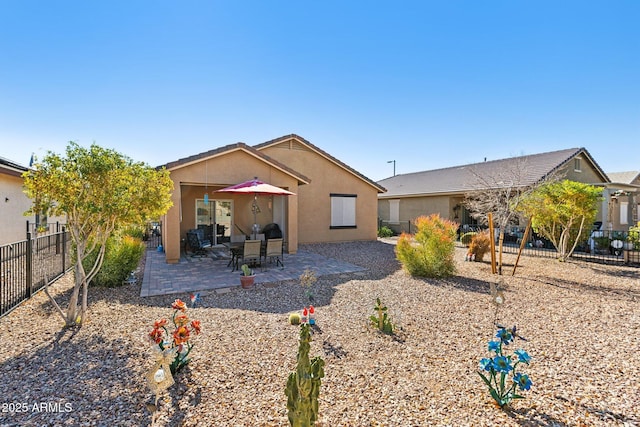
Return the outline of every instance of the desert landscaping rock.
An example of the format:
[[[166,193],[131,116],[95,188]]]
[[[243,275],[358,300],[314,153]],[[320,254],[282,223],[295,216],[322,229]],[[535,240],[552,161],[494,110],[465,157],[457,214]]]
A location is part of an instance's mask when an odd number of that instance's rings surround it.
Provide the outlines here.
[[[394,255],[394,246],[387,241],[305,245],[303,249],[368,268],[364,273],[320,277],[313,288],[317,325],[310,356],[320,355],[327,361],[320,396],[320,426],[640,426],[640,297],[639,268],[522,257],[515,277],[510,276],[515,257],[505,254],[505,276],[493,276],[488,262],[464,262],[464,248],[456,249],[457,275],[444,280],[412,278],[401,269]],[[63,322],[42,292],[0,320],[0,397],[0,426],[150,426],[153,397],[146,384],[145,373],[153,364],[147,336],[154,321],[171,315],[170,303],[178,297],[189,303],[189,294],[140,298],[140,284],[90,289],[90,322],[78,329],[62,329]],[[244,290],[238,287],[225,292],[203,292],[199,306],[188,310],[189,317],[202,321],[202,334],[193,338],[192,360],[159,403],[156,426],[287,426],[285,386],[289,372],[295,368],[298,329],[288,324],[288,314],[308,303],[303,289],[295,280]],[[504,287],[505,302],[497,314],[499,323],[516,326],[527,341],[516,342],[533,357],[527,371],[534,384],[524,400],[516,401],[508,412],[496,408],[477,372],[479,359],[487,356],[487,343],[494,335],[494,309],[488,288],[493,281]],[[379,296],[399,330],[396,336],[381,335],[367,323]],[[73,282],[70,273],[50,287],[58,302],[65,305]],[[27,411],[4,411],[11,404],[27,404]],[[54,412],[32,410],[43,403]]]

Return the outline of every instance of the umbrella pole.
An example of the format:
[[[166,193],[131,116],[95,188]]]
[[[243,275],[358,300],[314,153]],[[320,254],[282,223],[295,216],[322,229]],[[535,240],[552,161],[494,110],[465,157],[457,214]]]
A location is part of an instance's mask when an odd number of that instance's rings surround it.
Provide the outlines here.
[[[257,235],[256,225],[257,223],[257,194],[254,194],[253,210],[254,218],[254,222],[252,226],[252,239],[256,241]]]

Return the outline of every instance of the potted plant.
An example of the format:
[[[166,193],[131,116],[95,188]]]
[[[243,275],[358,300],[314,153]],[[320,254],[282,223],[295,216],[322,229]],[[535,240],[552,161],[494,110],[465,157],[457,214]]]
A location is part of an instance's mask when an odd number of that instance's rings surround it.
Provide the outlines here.
[[[241,267],[242,272],[240,277],[241,281],[241,286],[246,289],[249,288],[253,287],[254,283],[255,275],[252,269],[251,270],[247,264],[243,264]]]

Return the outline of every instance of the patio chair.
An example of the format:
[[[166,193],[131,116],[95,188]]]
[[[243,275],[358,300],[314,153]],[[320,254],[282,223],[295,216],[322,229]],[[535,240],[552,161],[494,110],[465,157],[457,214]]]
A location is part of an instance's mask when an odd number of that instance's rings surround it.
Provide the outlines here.
[[[187,232],[187,242],[189,247],[192,252],[192,257],[205,257],[208,255],[206,249],[211,247],[211,241],[204,239],[204,231],[201,229],[192,229]]]
[[[252,265],[261,264],[261,240],[245,240],[244,246],[242,254],[236,257],[235,269],[238,270],[238,265],[241,259],[243,264],[248,264]]]
[[[282,259],[283,255],[283,238],[275,238],[273,239],[268,239],[267,241],[265,255],[265,262],[268,260],[269,263],[276,262],[276,266],[280,265],[283,269],[284,267]]]
[[[218,243],[220,243],[224,242],[225,238],[224,233],[225,235],[226,226],[223,224],[216,224],[216,239]]]

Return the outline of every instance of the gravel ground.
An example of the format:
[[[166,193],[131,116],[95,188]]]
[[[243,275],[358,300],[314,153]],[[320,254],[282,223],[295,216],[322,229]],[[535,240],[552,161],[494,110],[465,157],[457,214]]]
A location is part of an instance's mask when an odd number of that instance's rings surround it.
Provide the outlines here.
[[[456,249],[458,275],[446,280],[414,279],[402,271],[394,257],[394,245],[382,241],[309,245],[303,248],[369,268],[367,272],[320,278],[314,286],[318,326],[310,355],[320,355],[327,361],[320,396],[320,426],[633,426],[640,425],[640,282],[637,268],[522,257],[515,276],[510,276],[514,257],[505,255],[505,277],[492,276],[489,262],[464,262],[464,248]],[[154,320],[170,316],[174,296],[139,298],[140,285],[129,285],[114,289],[90,289],[90,322],[80,329],[62,329],[62,322],[43,292],[0,320],[0,426],[88,425],[151,425],[149,406],[155,400],[146,385],[145,372],[153,365],[146,337]],[[202,321],[202,333],[193,339],[192,363],[177,375],[176,383],[159,403],[156,426],[287,426],[285,385],[288,374],[295,366],[298,329],[287,324],[288,313],[302,307],[307,299],[299,283],[291,281],[245,290],[237,287],[226,293],[203,295],[202,306],[187,310],[190,317]],[[506,299],[497,316],[506,326],[515,324],[528,341],[519,343],[533,358],[527,371],[534,384],[524,400],[515,402],[507,412],[495,407],[477,373],[479,359],[487,356],[486,343],[494,336],[494,311],[488,286],[501,280]],[[380,334],[366,325],[377,297],[381,298],[400,331],[395,337]],[[67,300],[72,280],[67,275],[51,287],[60,303]]]

